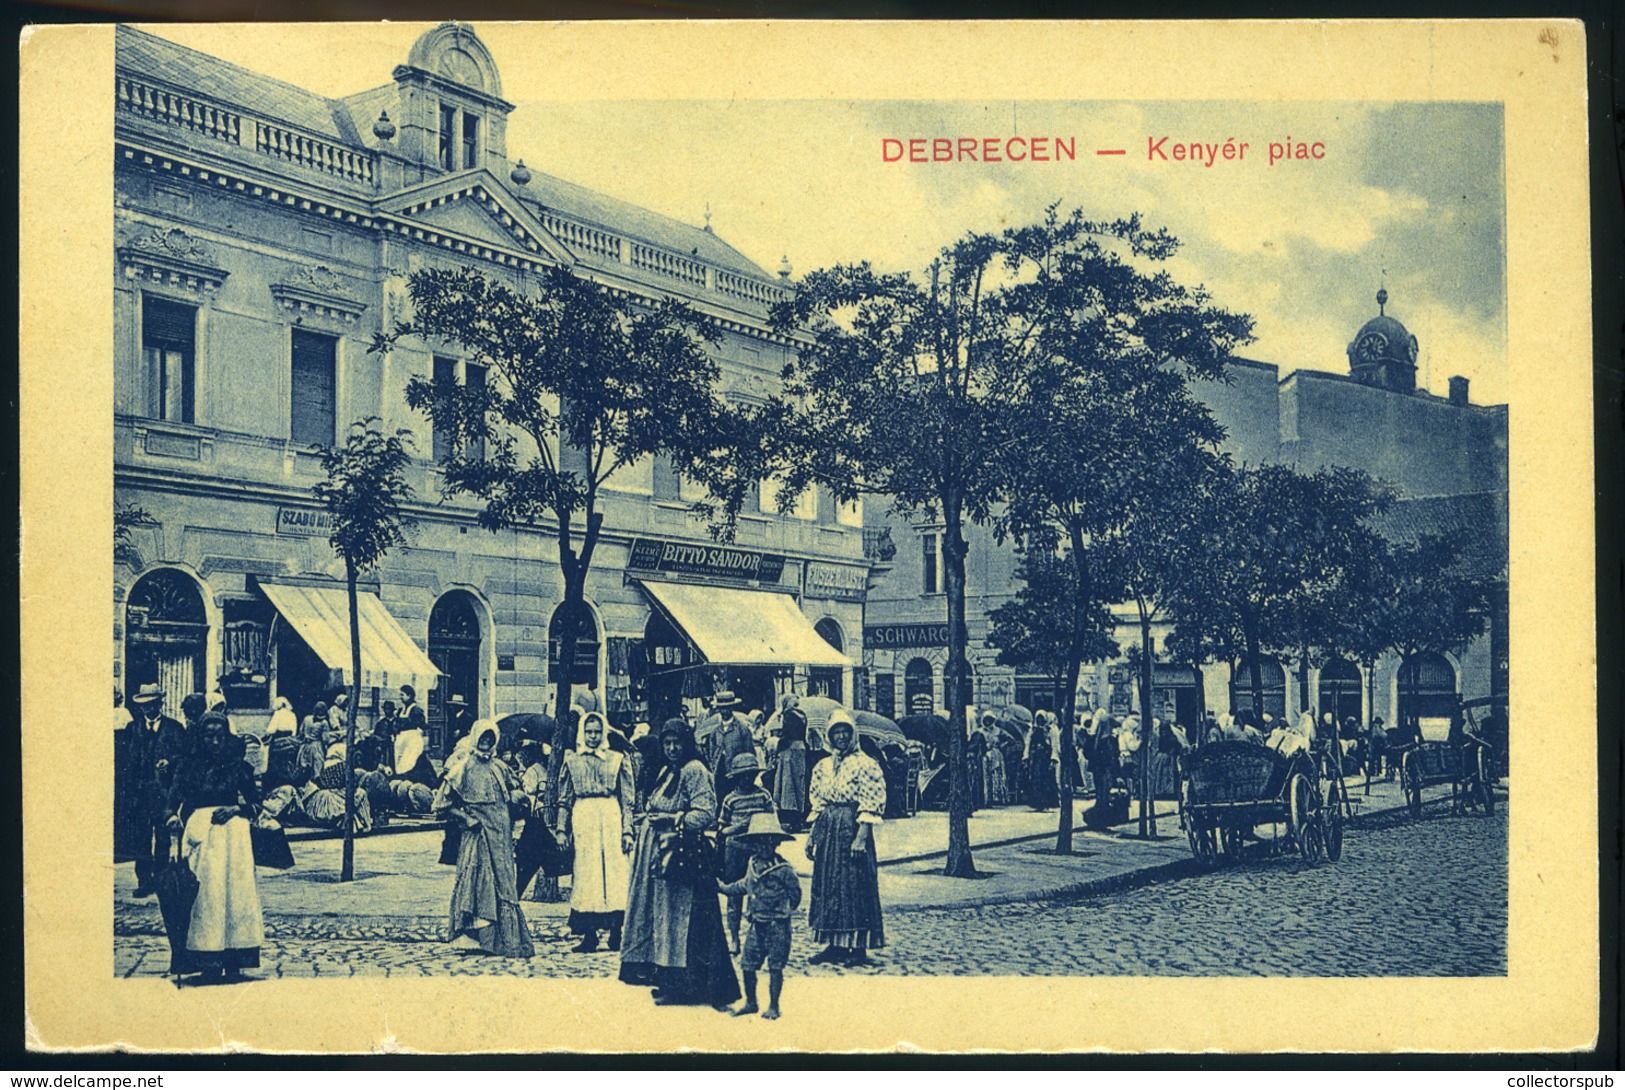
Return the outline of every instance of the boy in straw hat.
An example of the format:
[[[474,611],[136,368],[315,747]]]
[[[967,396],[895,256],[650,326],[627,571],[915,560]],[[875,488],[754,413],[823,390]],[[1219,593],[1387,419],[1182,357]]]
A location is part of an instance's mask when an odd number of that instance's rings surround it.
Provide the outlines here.
[[[775,814],[770,811],[753,814],[746,832],[738,839],[752,852],[743,877],[733,883],[719,883],[719,891],[730,896],[746,896],[745,913],[749,926],[740,962],[746,1001],[732,1014],[742,1016],[757,1012],[757,976],[765,961],[769,974],[769,1002],[762,1018],[779,1019],[784,970],[791,946],[791,919],[801,900],[800,882],[791,865],[776,853],[779,843],[791,839],[781,827]]]

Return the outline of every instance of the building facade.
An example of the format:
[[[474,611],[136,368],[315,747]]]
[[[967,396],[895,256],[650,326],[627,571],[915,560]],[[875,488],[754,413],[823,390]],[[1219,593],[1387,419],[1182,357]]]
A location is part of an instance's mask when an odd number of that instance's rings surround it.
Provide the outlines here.
[[[1305,707],[1367,721],[1378,714],[1391,723],[1412,705],[1433,732],[1457,699],[1506,694],[1507,681],[1507,407],[1471,404],[1466,379],[1452,378],[1446,399],[1415,388],[1419,343],[1398,320],[1386,314],[1387,292],[1377,295],[1378,314],[1359,329],[1348,346],[1349,375],[1299,369],[1282,375],[1275,365],[1238,359],[1223,383],[1197,382],[1196,393],[1228,431],[1224,447],[1237,464],[1285,463],[1307,472],[1334,466],[1361,469],[1396,489],[1399,498],[1381,528],[1393,540],[1412,540],[1424,533],[1464,532],[1466,566],[1476,575],[1499,581],[1486,635],[1446,654],[1422,656],[1411,668],[1417,672],[1416,696],[1393,655],[1374,663],[1311,659],[1306,690],[1300,664],[1273,658],[1262,661],[1265,711],[1276,714]],[[944,709],[946,613],[941,560],[942,526],[897,517],[872,500],[868,541],[875,560],[887,553],[889,569],[868,597],[864,663],[874,686],[869,697],[882,713]],[[1053,682],[997,664],[998,649],[987,646],[989,614],[1015,594],[1017,557],[1011,545],[999,545],[985,528],[968,527],[967,614],[976,703],[1054,707]],[[1250,672],[1242,663],[1207,664],[1200,669],[1158,662],[1153,705],[1167,718],[1190,726],[1205,708],[1218,714],[1251,705]],[[1086,667],[1079,691],[1080,707],[1107,707],[1123,714],[1138,704],[1136,673],[1121,661]],[[1119,644],[1139,643],[1137,614],[1125,607],[1116,611]],[[1152,636],[1159,648],[1167,627],[1157,625]]]
[[[419,687],[437,732],[455,709],[491,717],[549,708],[563,585],[549,528],[487,532],[476,523],[476,503],[439,499],[441,437],[404,399],[414,375],[478,384],[488,377],[452,345],[405,340],[386,353],[369,352],[374,336],[407,313],[406,277],[419,268],[467,264],[522,291],[544,270],[562,265],[639,299],[682,298],[725,329],[718,354],[729,398],[767,397],[791,347],[769,329],[766,309],[786,291],[783,276],[770,275],[705,228],[684,224],[531,169],[506,146],[508,103],[494,58],[469,27],[448,22],[426,33],[379,87],[331,100],[127,27],[118,29],[115,125],[115,498],[150,515],[115,552],[114,680],[126,690],[159,681],[173,710],[186,692],[221,689],[240,725],[253,728],[281,695],[303,716],[349,669],[342,571],[310,488],[322,478],[319,451],[367,416],[414,434],[415,530],[363,586],[363,709],[406,681]],[[734,546],[719,548],[689,511],[690,488],[659,458],[613,477],[588,593],[591,637],[579,646],[577,671],[617,717],[653,716],[726,685],[759,708],[787,689],[850,693],[862,649],[865,578],[861,508],[814,495],[781,518],[768,493],[744,513]]]

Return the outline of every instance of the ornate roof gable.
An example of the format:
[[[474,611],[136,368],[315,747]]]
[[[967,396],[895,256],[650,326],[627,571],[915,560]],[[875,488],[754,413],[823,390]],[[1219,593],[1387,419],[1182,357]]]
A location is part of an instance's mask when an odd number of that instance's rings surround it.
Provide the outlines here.
[[[378,205],[380,212],[441,233],[468,237],[472,241],[531,253],[560,264],[574,265],[576,255],[524,208],[488,170],[481,169],[435,180],[397,193]]]

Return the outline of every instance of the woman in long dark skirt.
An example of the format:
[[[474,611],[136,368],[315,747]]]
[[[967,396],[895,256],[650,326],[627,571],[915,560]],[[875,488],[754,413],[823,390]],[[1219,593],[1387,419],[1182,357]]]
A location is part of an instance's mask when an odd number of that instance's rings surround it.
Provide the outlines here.
[[[811,784],[812,825],[806,850],[813,863],[809,918],[810,930],[826,949],[809,959],[810,963],[866,964],[868,950],[885,946],[873,829],[883,821],[886,798],[884,774],[877,762],[858,748],[854,721],[844,709],[834,711],[825,732],[833,752],[814,768]]]
[[[739,998],[740,992],[725,939],[712,854],[703,848],[703,833],[715,823],[717,804],[712,776],[700,759],[689,727],[682,719],[670,719],[659,731],[664,762],[639,822],[624,924],[619,980],[634,985],[653,985],[656,1004],[708,1004],[722,1010]]]
[[[1058,802],[1054,753],[1049,724],[1041,712],[1029,732],[1026,760],[1026,801],[1034,811],[1043,811],[1055,808]]]

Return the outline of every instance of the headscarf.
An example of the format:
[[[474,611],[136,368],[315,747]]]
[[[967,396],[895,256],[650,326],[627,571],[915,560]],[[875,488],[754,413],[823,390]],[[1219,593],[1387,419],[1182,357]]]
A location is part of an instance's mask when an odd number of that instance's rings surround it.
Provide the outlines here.
[[[842,758],[849,756],[858,749],[858,738],[856,724],[851,714],[843,708],[837,708],[831,714],[825,728],[825,736],[831,747],[832,752]],[[850,734],[850,745],[843,750],[836,750],[833,734],[838,725],[846,727]]]
[[[343,763],[347,755],[347,746],[343,743],[334,743],[326,749],[323,767],[326,768]]]
[[[612,750],[610,743],[611,730],[604,714],[594,711],[581,716],[574,747],[578,753],[592,752],[606,759]],[[596,749],[588,751],[585,739],[585,728],[589,720],[596,720],[601,726],[601,739]]]
[[[501,732],[494,720],[482,719],[475,722],[467,735],[459,739],[445,765],[444,778],[453,789],[461,791],[464,777],[471,761],[475,759],[479,740],[488,733],[494,736],[493,753],[500,744]]]
[[[278,734],[298,734],[298,721],[292,710],[291,705],[286,697],[280,696],[274,701],[272,714],[267,729],[267,737]]]
[[[218,689],[208,694],[206,700],[206,708],[209,710],[222,709],[226,706],[226,698]]]
[[[665,763],[665,768],[674,773],[678,772],[690,762],[699,760],[699,753],[695,743],[693,733],[686,721],[676,716],[665,721],[659,731],[662,759]],[[664,746],[666,739],[675,736],[682,741],[682,751],[676,762],[665,761]]]

